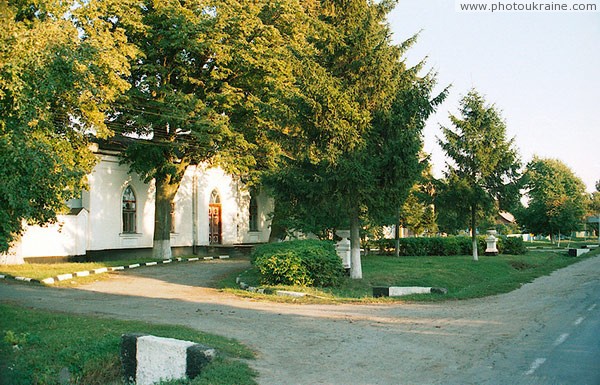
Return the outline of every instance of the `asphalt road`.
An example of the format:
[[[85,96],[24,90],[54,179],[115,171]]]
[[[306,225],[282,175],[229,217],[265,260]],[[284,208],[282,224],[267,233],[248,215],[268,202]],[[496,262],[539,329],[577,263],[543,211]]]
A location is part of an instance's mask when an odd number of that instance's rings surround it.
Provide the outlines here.
[[[260,385],[303,384],[579,384],[600,385],[600,256],[585,260],[530,283],[511,293],[481,299],[430,304],[358,305],[304,305],[271,303],[239,298],[210,288],[211,283],[230,270],[244,270],[248,262],[236,260],[145,268],[119,274],[111,279],[72,289],[49,288],[0,281],[0,299],[32,307],[95,315],[100,317],[144,320],[152,322],[185,325],[204,331],[235,338],[257,351],[257,359],[248,363],[259,372]]]

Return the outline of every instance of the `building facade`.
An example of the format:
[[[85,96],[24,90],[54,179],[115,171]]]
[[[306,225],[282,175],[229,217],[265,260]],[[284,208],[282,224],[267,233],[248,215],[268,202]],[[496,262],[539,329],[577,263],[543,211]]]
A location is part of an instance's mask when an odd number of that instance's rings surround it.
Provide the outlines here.
[[[155,183],[144,183],[137,175],[129,173],[129,167],[119,163],[118,152],[98,151],[99,162],[88,177],[89,190],[83,192],[81,198],[68,202],[70,212],[66,215],[59,215],[57,223],[45,226],[31,226],[27,228],[20,241],[11,251],[12,257],[25,260],[29,258],[81,256],[96,252],[147,249],[153,246]],[[208,168],[201,166],[190,166],[186,171],[172,207],[171,246],[175,248],[187,248],[192,249],[196,246],[254,244],[268,241],[270,229],[269,214],[274,206],[267,194],[250,192],[238,179],[218,168]]]

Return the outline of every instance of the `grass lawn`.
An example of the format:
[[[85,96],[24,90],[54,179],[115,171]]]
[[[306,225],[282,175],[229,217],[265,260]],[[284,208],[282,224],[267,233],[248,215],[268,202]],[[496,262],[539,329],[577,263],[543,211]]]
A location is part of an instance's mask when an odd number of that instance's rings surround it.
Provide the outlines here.
[[[145,258],[147,259],[133,259],[109,261],[97,262],[80,262],[58,263],[27,263],[19,265],[0,265],[0,274],[8,276],[16,277],[20,276],[40,280],[58,275],[102,268],[106,267],[125,266],[138,263],[147,262],[152,262],[158,260]],[[78,277],[71,280],[57,282],[52,286],[71,286],[76,283],[79,284],[91,282],[109,278],[109,274],[100,274],[83,277]]]
[[[22,385],[29,384],[45,385],[50,384],[59,384],[59,374],[62,368],[67,368],[71,375],[71,384],[99,385],[116,384],[123,384],[119,355],[121,334],[132,332],[137,332],[197,342],[217,349],[220,356],[208,366],[203,374],[187,384],[255,384],[255,373],[241,359],[252,359],[255,355],[247,348],[232,340],[182,327],[72,315],[61,313],[28,309],[0,302],[0,384]]]
[[[530,252],[524,255],[481,256],[478,262],[473,261],[471,256],[415,257],[367,256],[362,258],[363,279],[359,280],[346,279],[339,287],[331,288],[275,287],[275,289],[299,291],[311,294],[311,298],[293,299],[277,297],[281,301],[334,302],[353,302],[412,301],[431,301],[456,300],[483,297],[512,291],[540,276],[547,275],[556,270],[600,253],[598,249],[577,258],[567,256],[565,252]],[[391,298],[372,298],[372,286],[422,286],[443,287],[448,289],[448,294],[425,294]],[[220,283],[223,287],[240,295],[262,297],[263,295],[242,291],[236,288],[235,277],[230,277]],[[253,268],[241,274],[242,281],[253,286],[260,286],[258,272]]]

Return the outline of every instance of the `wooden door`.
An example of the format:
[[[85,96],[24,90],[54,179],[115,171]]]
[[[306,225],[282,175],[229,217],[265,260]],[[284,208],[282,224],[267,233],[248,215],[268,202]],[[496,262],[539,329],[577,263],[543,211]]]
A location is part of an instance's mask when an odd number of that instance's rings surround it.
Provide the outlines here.
[[[221,204],[215,203],[211,203],[209,206],[209,244],[222,244],[222,238],[221,231],[222,233],[221,210]]]

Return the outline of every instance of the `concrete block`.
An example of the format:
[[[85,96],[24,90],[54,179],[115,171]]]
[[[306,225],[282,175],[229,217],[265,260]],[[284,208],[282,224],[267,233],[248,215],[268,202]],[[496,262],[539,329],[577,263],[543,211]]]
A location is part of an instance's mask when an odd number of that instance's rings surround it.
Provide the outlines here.
[[[124,269],[126,268],[123,266],[119,266],[115,267],[111,267],[110,270],[111,271],[125,270]]]
[[[215,258],[211,257],[205,257],[202,259],[207,260],[212,260]]]
[[[18,276],[14,277],[15,280],[20,281],[31,281],[31,279],[29,278]]]
[[[63,275],[59,275],[56,277],[58,281],[62,281],[74,278],[72,274],[61,274]]]
[[[0,275],[0,279],[4,279],[7,277],[4,275]]]
[[[127,268],[131,269],[140,267],[140,264],[132,264],[127,266],[129,267]]]
[[[297,292],[289,291],[277,290],[276,293],[279,296],[286,296],[299,298],[301,297],[305,297],[306,295],[306,293]]]
[[[41,282],[45,284],[54,284],[55,282],[54,278],[44,278],[46,279],[42,279]]]
[[[219,259],[228,259],[230,258],[229,255],[221,255],[220,254]]]
[[[145,266],[153,266],[159,264],[156,262],[149,262],[145,263]]]
[[[91,275],[89,271],[79,271],[81,272],[76,272],[73,274],[77,277],[83,277]]]
[[[372,288],[373,292],[373,297],[377,298],[380,297],[385,297],[389,296],[389,287],[374,287]]]
[[[162,263],[165,264],[173,262],[172,261],[172,259],[167,259],[169,260],[163,260]]]
[[[198,261],[200,259],[196,257],[193,258],[189,258],[188,261],[190,262],[194,261]]]
[[[389,290],[389,295],[390,297],[410,295],[413,294],[430,294],[431,292],[431,287],[416,287],[412,286],[414,287],[390,287]]]
[[[123,367],[124,376],[127,383],[135,383],[139,385],[151,385],[163,380],[179,380],[187,377],[192,379],[199,375],[204,367],[216,356],[216,351],[206,346],[187,341],[133,333],[123,335],[121,339],[121,359]]]
[[[100,274],[108,272],[108,268],[104,267],[105,268],[100,268],[92,270],[93,273],[96,274]]]
[[[582,255],[590,251],[590,249],[580,249],[572,248],[568,250],[568,255],[571,256],[577,257]]]

